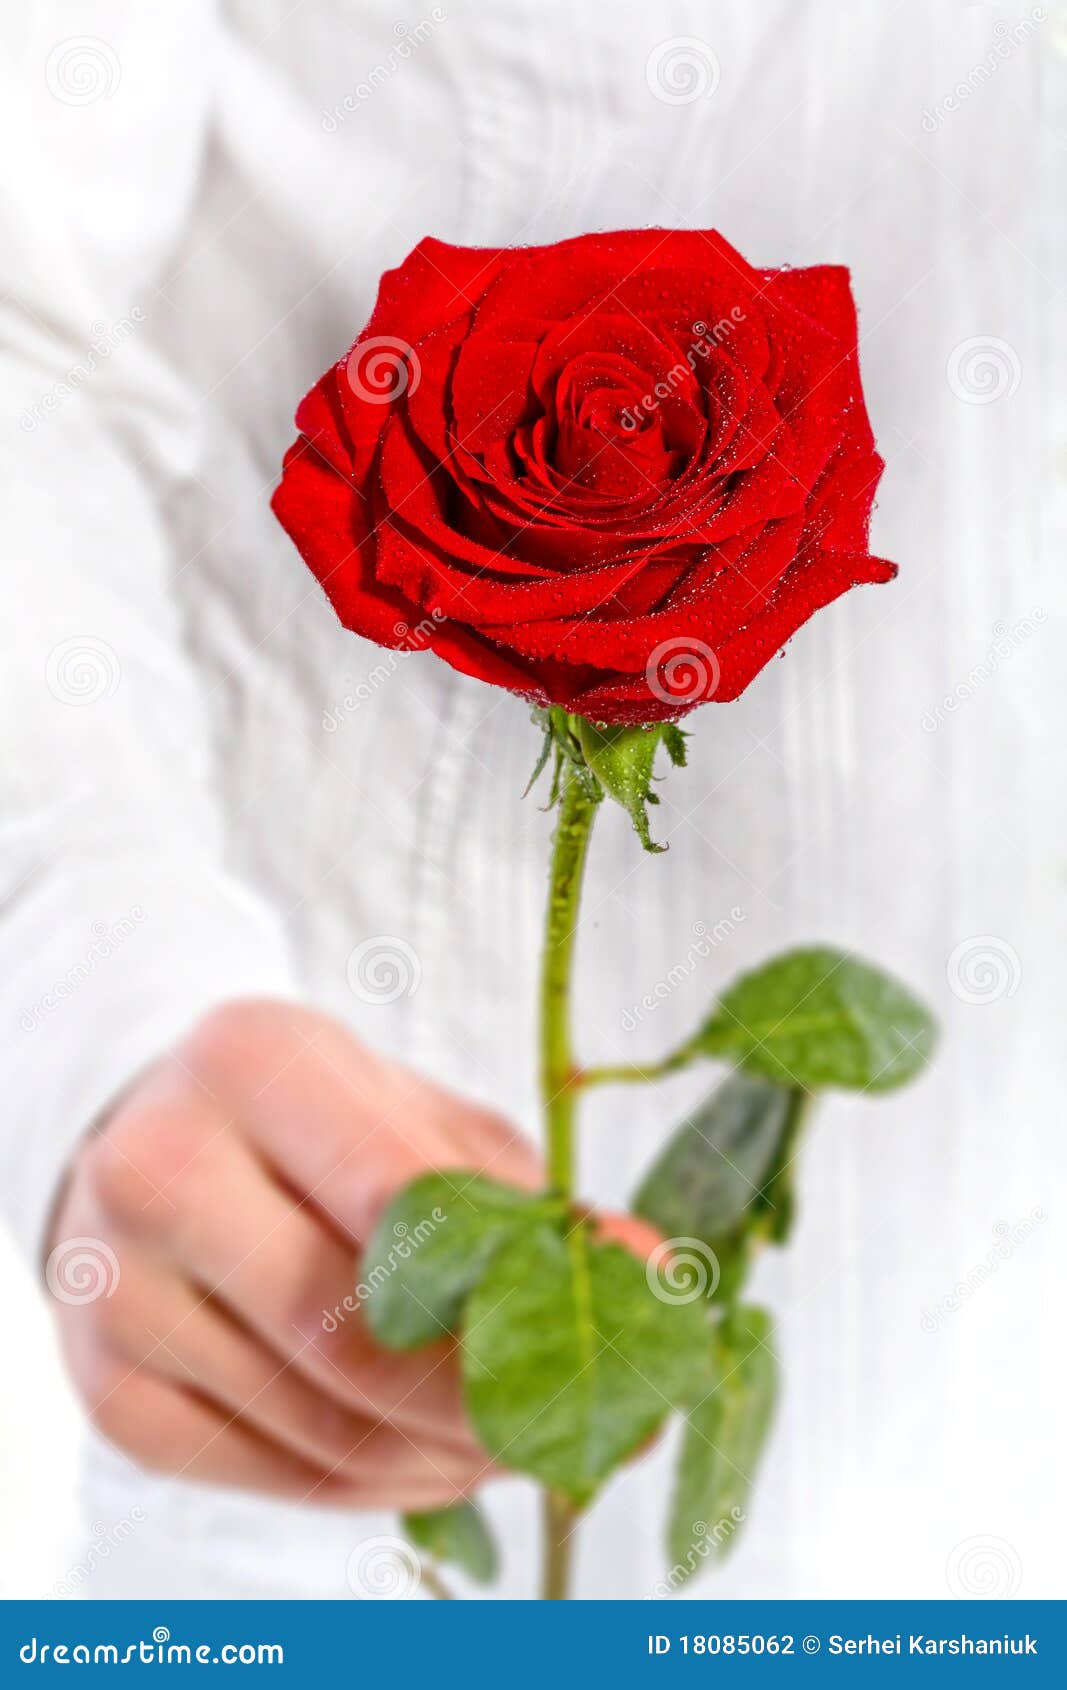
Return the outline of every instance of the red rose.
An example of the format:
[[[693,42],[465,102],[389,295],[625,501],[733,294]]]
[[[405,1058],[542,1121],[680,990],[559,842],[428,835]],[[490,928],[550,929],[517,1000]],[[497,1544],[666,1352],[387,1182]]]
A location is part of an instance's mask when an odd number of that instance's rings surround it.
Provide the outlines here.
[[[469,249],[426,238],[382,283],[372,318],[347,357],[328,372],[300,405],[274,508],[347,627],[386,646],[430,647],[458,670],[598,721],[619,724],[674,719],[708,698],[733,700],[811,614],[855,584],[889,580],[896,568],[868,553],[869,515],[881,468],[860,389],[855,313],[845,268],[756,271],[715,232],[649,230],[589,235],[537,249]]]

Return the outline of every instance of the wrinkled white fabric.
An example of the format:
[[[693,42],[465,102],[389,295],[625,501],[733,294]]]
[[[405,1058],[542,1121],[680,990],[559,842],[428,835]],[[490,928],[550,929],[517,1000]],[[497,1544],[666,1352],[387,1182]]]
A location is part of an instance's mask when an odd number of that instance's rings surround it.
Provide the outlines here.
[[[895,585],[856,591],[807,626],[740,701],[694,718],[690,768],[664,784],[657,822],[670,856],[643,858],[618,812],[599,823],[580,941],[580,1045],[602,1059],[653,1056],[742,968],[797,940],[845,943],[893,968],[936,1004],[946,1032],[938,1066],[914,1092],[827,1102],[805,1155],[799,1228],[788,1254],[760,1265],[758,1290],[779,1317],[786,1394],[742,1545],[709,1594],[947,1596],[970,1537],[1005,1540],[1029,1596],[1050,1595],[1062,1507],[1049,1507],[1047,1462],[1063,1380],[1042,1301],[1063,1236],[1051,1195],[1061,1177],[1063,878],[1062,684],[1053,623],[1063,601],[1061,548],[1051,544],[1062,188],[1053,177],[1066,38],[1059,16],[918,0],[735,4],[458,0],[397,16],[383,0],[190,0],[171,8],[63,0],[5,10],[0,315],[6,430],[2,479],[4,688],[0,997],[6,1072],[2,1156],[5,1212],[32,1253],[70,1150],[114,1091],[210,1003],[250,990],[304,995],[436,1077],[505,1108],[534,1132],[534,986],[550,818],[520,794],[537,746],[524,706],[421,655],[390,659],[343,630],[267,509],[297,399],[367,319],[379,276],[427,232],[461,243],[519,243],[644,224],[717,227],[756,265],[846,262],[854,274],[868,405],[888,465],[875,517],[874,548],[902,565]],[[296,1510],[140,1477],[121,1456],[91,1446],[86,1518],[139,1523],[83,1584],[88,1595],[347,1595],[346,1556],[391,1521]],[[583,1536],[580,1585],[586,1595],[649,1595],[659,1577],[668,1451],[618,1477]],[[709,1076],[687,1075],[653,1091],[605,1092],[588,1109],[581,1169],[587,1192],[621,1205],[661,1134]],[[418,989],[387,1004],[360,1001],[345,978],[353,947],[385,934],[416,957]],[[531,1492],[518,1482],[494,1489],[489,1506],[512,1545],[504,1594],[530,1591],[535,1541]],[[985,1257],[1035,1208],[1049,1215],[980,1274]]]

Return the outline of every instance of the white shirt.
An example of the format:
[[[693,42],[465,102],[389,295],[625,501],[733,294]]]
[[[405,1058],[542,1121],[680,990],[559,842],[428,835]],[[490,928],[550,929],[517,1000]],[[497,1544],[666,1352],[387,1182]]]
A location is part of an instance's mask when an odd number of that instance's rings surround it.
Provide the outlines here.
[[[1006,1539],[1025,1568],[1025,1595],[1047,1595],[1058,1529],[1042,1517],[1054,1390],[1040,1303],[1061,1221],[1044,1222],[967,1305],[924,1331],[923,1320],[1019,1218],[1050,1204],[1062,1132],[1063,794],[1062,687],[1052,619],[1062,603],[1062,548],[1046,548],[1042,504],[1053,483],[1054,311],[1063,244],[1052,170],[1065,30],[1059,12],[873,0],[709,5],[628,0],[455,0],[408,14],[406,35],[385,0],[190,0],[171,8],[66,0],[6,13],[2,283],[5,699],[0,998],[5,1064],[4,1207],[32,1254],[71,1148],[124,1081],[211,1004],[242,992],[300,993],[437,1078],[499,1105],[536,1132],[533,997],[550,818],[520,795],[537,747],[525,706],[422,655],[390,658],[344,631],[267,508],[299,397],[366,321],[380,275],[427,233],[465,244],[543,242],[588,230],[653,224],[718,228],[756,265],[847,262],[859,305],[864,386],[887,468],[875,517],[874,548],[902,565],[894,586],[855,591],[809,624],[739,702],[694,717],[690,767],[661,788],[666,859],[643,858],[619,812],[597,826],[580,948],[580,1046],[603,1060],[654,1055],[701,1014],[727,978],[799,939],[849,945],[894,970],[936,1004],[946,1031],[940,1063],[922,1086],[882,1100],[828,1099],[805,1156],[800,1227],[788,1254],[762,1265],[757,1289],[779,1317],[786,1393],[744,1541],[711,1595],[942,1595],[957,1544],[978,1533]],[[136,1532],[92,1574],[89,1594],[344,1594],[347,1550],[391,1522],[317,1514],[141,1478],[119,1456],[93,1446],[87,1515],[108,1524],[143,1510]],[[667,1452],[618,1477],[583,1536],[582,1591],[590,1595],[647,1595],[659,1577]],[[713,1075],[599,1096],[585,1113],[582,1184],[598,1200],[622,1204],[666,1129]],[[418,959],[418,989],[387,1004],[362,1002],[345,979],[352,948],[384,934]],[[519,1545],[503,1593],[530,1589],[534,1514],[525,1485],[494,1490],[489,1505]],[[949,989],[950,958],[978,936],[1005,982],[987,1003]],[[722,939],[690,964],[698,922]]]

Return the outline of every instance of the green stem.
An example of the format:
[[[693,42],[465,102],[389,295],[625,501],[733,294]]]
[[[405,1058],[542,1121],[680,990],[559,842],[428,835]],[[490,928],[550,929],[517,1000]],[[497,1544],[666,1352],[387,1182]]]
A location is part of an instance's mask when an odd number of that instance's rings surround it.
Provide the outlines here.
[[[603,1084],[629,1084],[655,1081],[688,1065],[698,1053],[687,1047],[682,1047],[659,1060],[642,1064],[627,1063],[587,1068],[580,1073],[577,1083],[583,1088]]]
[[[446,1600],[455,1600],[453,1593],[435,1568],[423,1563],[421,1571],[421,1583],[433,1599]]]
[[[577,1088],[581,1081],[574,1061],[570,1024],[571,973],[583,871],[598,798],[589,793],[580,774],[569,765],[564,770],[559,812],[552,852],[542,960],[540,1003],[541,1090],[544,1113],[549,1180],[555,1192],[569,1199],[574,1194],[574,1126]]]
[[[570,1597],[571,1550],[580,1510],[567,1498],[549,1489],[543,1492],[543,1521],[544,1543],[542,1594],[543,1600],[564,1600]]]
[[[575,1118],[580,1077],[575,1063],[571,1033],[571,976],[582,881],[591,830],[599,796],[568,760],[563,767],[559,810],[552,852],[542,960],[540,1000],[540,1073],[549,1179],[553,1190],[569,1201],[575,1193]],[[579,1511],[567,1498],[546,1490],[543,1505],[544,1532],[543,1599],[556,1600],[568,1598],[571,1543]]]

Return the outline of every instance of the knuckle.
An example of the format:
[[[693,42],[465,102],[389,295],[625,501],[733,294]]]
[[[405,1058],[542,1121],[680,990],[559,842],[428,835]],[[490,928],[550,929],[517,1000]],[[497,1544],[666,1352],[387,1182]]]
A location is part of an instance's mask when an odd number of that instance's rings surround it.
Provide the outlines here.
[[[83,1150],[80,1167],[91,1193],[105,1214],[120,1217],[138,1213],[150,1199],[155,1188],[144,1167],[137,1146],[125,1142],[133,1135],[112,1131],[94,1137]]]
[[[104,1345],[131,1371],[141,1367],[160,1349],[159,1340],[152,1334],[166,1330],[163,1313],[155,1308],[149,1285],[134,1270],[119,1273],[113,1294],[94,1305],[96,1321],[94,1337],[99,1344]],[[120,1267],[125,1267],[121,1253],[119,1259]]]
[[[241,1000],[235,1000],[212,1008],[198,1023],[185,1042],[184,1053],[198,1075],[203,1076],[225,1071],[241,1061],[247,1050],[250,1039],[258,1027],[257,1005]]]
[[[225,1095],[237,1077],[277,1055],[279,1049],[298,1040],[302,1045],[311,1042],[324,1018],[294,1003],[266,998],[232,999],[215,1007],[202,1017],[183,1045],[183,1058],[198,1078],[212,1090]]]
[[[133,1221],[152,1205],[152,1224],[159,1222],[161,1194],[177,1180],[208,1139],[209,1129],[199,1108],[184,1104],[155,1104],[119,1119],[86,1150],[87,1170],[93,1192],[105,1211]]]

